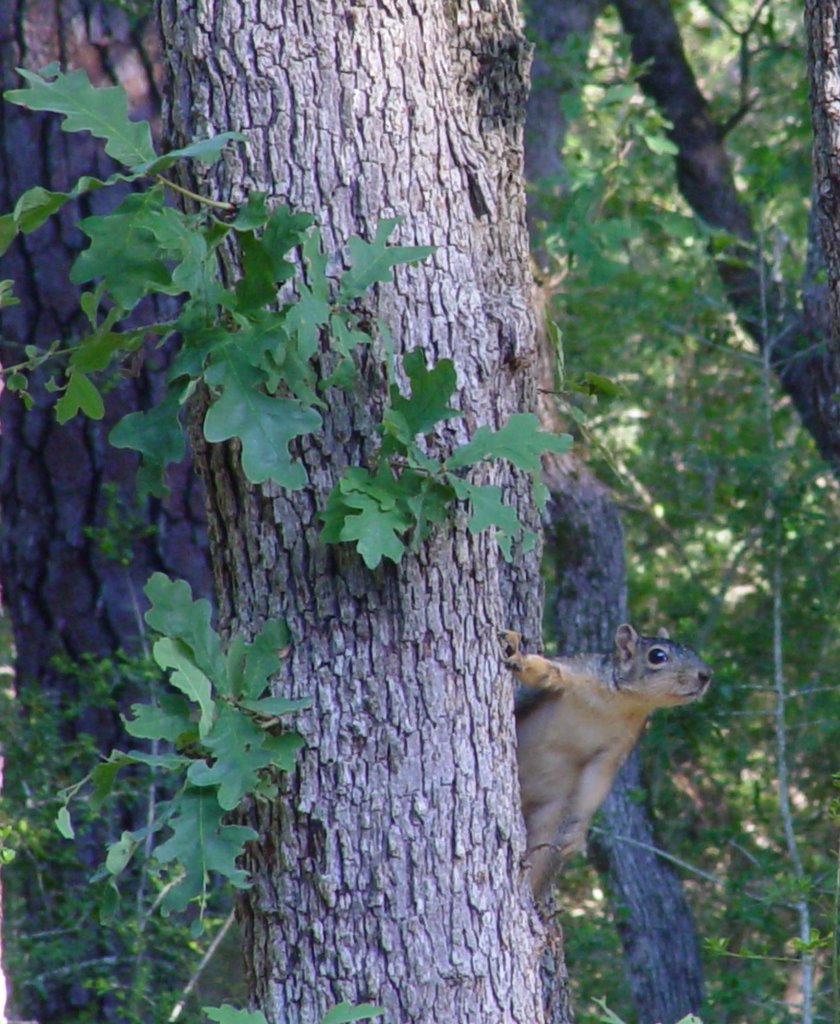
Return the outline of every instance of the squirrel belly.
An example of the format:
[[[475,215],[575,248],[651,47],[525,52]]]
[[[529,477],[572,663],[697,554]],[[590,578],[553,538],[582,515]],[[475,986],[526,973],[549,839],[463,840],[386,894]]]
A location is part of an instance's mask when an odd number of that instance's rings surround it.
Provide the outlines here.
[[[612,655],[590,655],[553,659],[521,653],[521,636],[511,630],[499,633],[505,663],[527,689],[517,708],[518,771],[527,838],[526,862],[535,896],[541,898],[556,871],[569,856],[585,849],[586,834],[592,818],[605,798],[620,767],[637,740],[650,713],[657,708],[690,703],[705,694],[711,679],[711,668],[690,648],[669,639],[663,630],[657,637],[641,636],[629,625],[621,625],[615,633],[615,650]]]

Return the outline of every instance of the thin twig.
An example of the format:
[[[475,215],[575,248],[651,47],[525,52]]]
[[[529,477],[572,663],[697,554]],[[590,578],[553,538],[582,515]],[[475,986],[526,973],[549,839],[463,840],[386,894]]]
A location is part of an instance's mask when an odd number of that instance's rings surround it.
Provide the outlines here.
[[[182,992],[178,1001],[173,1008],[168,1019],[171,1024],[179,1018],[184,1008],[186,999],[195,987],[202,973],[214,955],[235,919],[235,913],[233,909],[211,943]]]
[[[770,571],[772,596],[772,643],[773,679],[776,696],[774,722],[777,768],[778,806],[788,856],[794,877],[798,883],[805,884],[806,878],[798,848],[791,808],[787,745],[786,703],[787,699],[783,647],[783,621],[782,526],[776,505],[778,484],[775,468],[777,449],[772,419],[772,356],[775,340],[771,335],[767,318],[766,275],[763,246],[759,244],[759,292],[763,334],[766,340],[762,350],[765,433],[770,458],[765,515],[772,562]],[[799,925],[799,937],[804,946],[801,952],[801,1024],[813,1024],[813,957],[807,946],[811,939],[810,910],[807,898],[803,897],[794,901]]]
[[[185,187],[179,185],[159,173],[154,176],[165,186],[182,195],[202,205],[228,212],[232,212],[236,210],[236,205],[225,201],[214,200],[206,196],[201,195]]]

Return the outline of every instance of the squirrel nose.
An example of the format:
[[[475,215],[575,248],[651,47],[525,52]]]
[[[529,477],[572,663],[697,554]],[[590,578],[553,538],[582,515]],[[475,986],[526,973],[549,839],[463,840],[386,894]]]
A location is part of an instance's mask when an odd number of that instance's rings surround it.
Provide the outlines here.
[[[701,684],[706,687],[710,681],[711,677],[711,673],[707,671],[698,671],[698,678]]]

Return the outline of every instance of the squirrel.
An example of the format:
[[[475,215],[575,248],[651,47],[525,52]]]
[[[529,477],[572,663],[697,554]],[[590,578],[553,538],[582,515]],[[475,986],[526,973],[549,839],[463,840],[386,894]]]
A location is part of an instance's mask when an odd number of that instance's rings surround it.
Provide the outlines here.
[[[596,811],[606,797],[617,772],[637,740],[649,715],[657,708],[684,705],[701,697],[708,689],[712,673],[706,662],[690,648],[671,640],[663,629],[655,637],[639,635],[629,624],[621,624],[615,633],[615,652],[549,660],[541,656],[521,653],[521,635],[511,630],[499,631],[504,662],[526,689],[516,706],[519,782],[527,838],[526,861],[534,894],[539,901],[559,867],[574,853],[584,851],[587,830]]]

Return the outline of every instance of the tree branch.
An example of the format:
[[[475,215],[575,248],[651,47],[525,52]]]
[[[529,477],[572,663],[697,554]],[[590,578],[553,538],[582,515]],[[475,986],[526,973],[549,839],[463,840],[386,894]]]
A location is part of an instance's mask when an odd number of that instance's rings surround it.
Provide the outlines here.
[[[840,377],[824,345],[825,321],[813,315],[823,304],[805,302],[802,309],[791,309],[766,268],[760,270],[751,215],[738,195],[720,127],[716,124],[685,55],[679,30],[668,0],[617,0],[616,6],[624,29],[629,34],[634,62],[646,67],[639,84],[673,126],[670,136],[679,149],[675,158],[678,189],[698,217],[711,227],[730,233],[736,239],[715,257],[717,269],[728,298],[744,330],[762,350],[773,338],[772,367],[821,453],[836,474],[840,474],[840,423],[834,398]],[[761,284],[762,273],[767,282],[766,313],[762,313]]]

